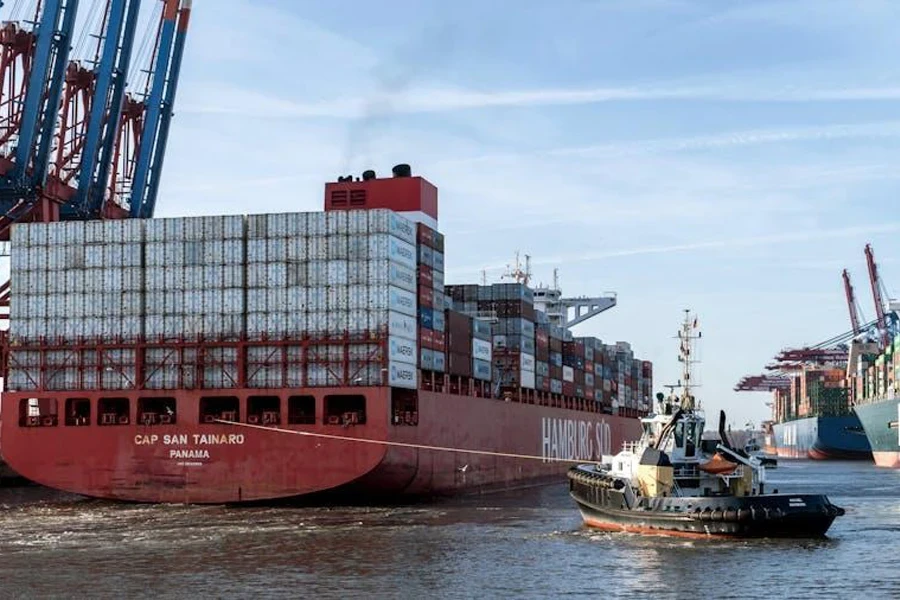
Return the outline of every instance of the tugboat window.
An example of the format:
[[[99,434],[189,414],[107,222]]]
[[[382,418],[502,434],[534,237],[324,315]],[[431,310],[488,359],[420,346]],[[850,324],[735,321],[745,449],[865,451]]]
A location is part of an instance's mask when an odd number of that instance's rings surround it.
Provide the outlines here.
[[[695,455],[696,445],[696,422],[688,422],[685,448],[685,457],[691,457]]]
[[[684,443],[684,423],[680,420],[676,425],[674,434],[675,440],[675,447],[679,448],[683,447]]]

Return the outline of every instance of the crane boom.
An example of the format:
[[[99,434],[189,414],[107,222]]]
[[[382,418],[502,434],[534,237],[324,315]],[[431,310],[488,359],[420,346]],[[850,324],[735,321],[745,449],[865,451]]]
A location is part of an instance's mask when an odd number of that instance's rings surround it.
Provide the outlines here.
[[[170,66],[173,56],[173,47],[180,10],[180,0],[165,0],[162,16],[157,53],[153,70],[149,96],[147,100],[147,110],[141,142],[137,157],[130,206],[131,217],[152,217],[152,209],[149,205],[152,199],[148,198],[148,192],[153,186],[152,180],[155,175],[153,161],[157,153],[156,146],[162,141],[159,136],[164,114],[171,109],[165,105],[165,87],[170,75]]]
[[[842,273],[845,291],[850,317],[852,328],[854,335],[858,335],[860,332],[860,321],[856,306],[856,301],[853,287],[850,278],[849,273],[845,268]]]
[[[881,287],[873,250],[870,243],[865,246],[865,253],[870,281],[874,300],[877,320],[877,324],[879,329],[881,345],[882,349],[886,346],[888,337],[886,320],[885,307],[881,291]]]
[[[22,186],[31,189],[43,185],[47,173],[50,144],[55,130],[58,108],[66,69],[77,8],[78,0],[48,0],[37,25],[35,54],[24,103],[19,140],[16,152],[13,176]]]
[[[78,194],[74,203],[76,209],[87,215],[98,215],[102,203],[112,144],[122,111],[122,101],[126,83],[125,78],[130,62],[140,2],[136,0],[112,0],[109,5],[109,16],[104,37],[103,50],[97,70],[97,77],[78,181]]]

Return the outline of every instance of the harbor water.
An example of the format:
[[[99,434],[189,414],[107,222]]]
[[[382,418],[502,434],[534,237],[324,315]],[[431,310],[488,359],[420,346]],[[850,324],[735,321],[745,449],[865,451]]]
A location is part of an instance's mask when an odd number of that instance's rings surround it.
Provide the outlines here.
[[[507,493],[399,507],[205,507],[117,504],[56,494],[38,488],[0,489],[0,598],[184,598],[304,598],[469,598],[628,597],[681,598],[712,595],[718,598],[900,598],[900,572],[895,551],[900,524],[900,472],[852,462],[788,461],[769,471],[769,486],[784,492],[824,492],[847,511],[823,540],[692,540],[595,532],[584,528],[563,484]]]

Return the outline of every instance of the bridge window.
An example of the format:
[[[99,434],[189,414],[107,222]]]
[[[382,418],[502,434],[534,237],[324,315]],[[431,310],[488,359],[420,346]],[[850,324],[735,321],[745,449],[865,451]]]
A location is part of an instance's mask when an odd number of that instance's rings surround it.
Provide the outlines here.
[[[200,398],[200,423],[215,424],[217,420],[237,422],[239,419],[239,398],[231,396],[212,396]]]
[[[349,425],[354,424],[363,424],[366,420],[366,415],[365,396],[361,395],[334,395],[325,397],[325,422],[328,424]]]
[[[177,407],[175,398],[169,397],[154,397],[150,398],[139,398],[138,403],[138,424],[149,426],[156,425],[168,425],[176,423],[176,411]]]
[[[55,426],[58,424],[57,401],[55,398],[27,398],[20,400],[19,411],[19,418],[20,426],[25,427],[40,427]]]
[[[391,406],[392,424],[397,425],[407,425],[414,426],[418,424],[418,391],[399,388],[391,388]]]
[[[130,402],[128,398],[112,397],[110,398],[101,398],[98,403],[98,424],[103,426],[126,425],[130,423]]]
[[[90,424],[91,407],[90,400],[86,398],[66,398],[65,419],[66,426],[86,426]]]
[[[311,396],[291,396],[288,400],[288,424],[315,424],[316,420],[316,404],[315,397]]]
[[[247,407],[247,422],[252,424],[269,425],[280,425],[280,398],[277,396],[249,396]]]

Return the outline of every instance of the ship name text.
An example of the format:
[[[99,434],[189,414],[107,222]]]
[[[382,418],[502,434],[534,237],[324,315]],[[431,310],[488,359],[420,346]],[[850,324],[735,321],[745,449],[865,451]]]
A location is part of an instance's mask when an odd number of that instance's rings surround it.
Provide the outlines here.
[[[570,419],[542,418],[542,457],[547,461],[554,460],[599,460],[603,454],[611,454],[611,427],[603,420],[598,422]]]

